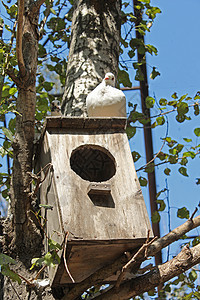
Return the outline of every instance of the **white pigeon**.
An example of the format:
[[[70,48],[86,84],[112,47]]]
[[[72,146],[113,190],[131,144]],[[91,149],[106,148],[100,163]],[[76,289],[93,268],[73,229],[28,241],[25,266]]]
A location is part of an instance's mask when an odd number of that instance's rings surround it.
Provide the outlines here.
[[[61,110],[60,101],[58,100],[53,100],[51,103],[50,107],[51,109],[51,116],[61,116]]]
[[[106,73],[106,74],[103,80],[93,91],[89,93],[86,99],[86,105],[89,118],[90,117],[126,117],[126,99],[124,93],[120,90],[116,88],[115,87],[115,76],[111,73]]]

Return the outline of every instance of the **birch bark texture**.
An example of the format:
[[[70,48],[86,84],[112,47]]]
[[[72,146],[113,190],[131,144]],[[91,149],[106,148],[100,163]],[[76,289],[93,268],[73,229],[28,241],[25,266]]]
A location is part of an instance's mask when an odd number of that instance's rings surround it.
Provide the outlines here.
[[[121,4],[121,0],[104,0],[100,1],[94,0],[74,0],[74,9],[72,21],[71,41],[70,46],[66,76],[66,81],[61,110],[64,115],[69,116],[86,116],[86,97],[102,80],[106,72],[112,72],[116,77],[118,72],[119,50],[121,22],[120,20]]]

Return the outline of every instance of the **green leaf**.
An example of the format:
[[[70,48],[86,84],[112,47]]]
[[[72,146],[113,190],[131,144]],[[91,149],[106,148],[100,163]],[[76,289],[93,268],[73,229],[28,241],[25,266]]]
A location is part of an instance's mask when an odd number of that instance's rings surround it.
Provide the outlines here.
[[[161,151],[162,152],[158,152],[160,153],[156,156],[162,161],[165,160],[167,158],[167,154]]]
[[[44,262],[44,258],[33,258],[31,261],[32,265],[30,269],[31,271],[35,266],[39,267],[37,266],[42,266]]]
[[[134,151],[133,150],[132,155],[134,162],[138,161],[139,160],[141,156],[138,152]]]
[[[177,155],[169,155],[168,158],[168,162],[169,160],[170,164],[176,164],[177,162]]]
[[[178,170],[180,173],[181,174],[184,176],[188,177],[187,170],[185,167],[180,167]]]
[[[159,104],[162,106],[166,106],[167,104],[167,100],[165,98],[161,98],[159,101]]]
[[[177,107],[176,106],[178,102],[175,100],[171,101],[170,102],[169,100],[168,105],[171,106]]]
[[[194,114],[195,116],[199,115],[199,110],[200,112],[199,108],[199,104],[195,104],[194,107]]]
[[[148,295],[152,297],[156,294],[156,290],[154,289],[152,289],[148,291]]]
[[[170,294],[171,290],[170,284],[166,284],[165,288],[164,286],[164,291],[169,292]]]
[[[159,200],[158,198],[157,202],[160,206],[158,210],[159,211],[164,211],[166,206],[165,202],[163,201],[165,200]]]
[[[164,140],[167,142],[168,147],[172,148],[177,142],[176,140],[172,140],[171,137],[168,137],[163,139]]]
[[[177,213],[177,217],[182,219],[186,218],[184,219],[189,219],[189,210],[185,207],[178,209]]]
[[[146,166],[144,171],[147,173],[152,173],[153,172],[155,168],[153,163],[151,163]]]
[[[130,47],[134,50],[136,50],[139,46],[143,45],[142,41],[136,38],[132,38],[129,43]]]
[[[152,223],[156,223],[160,222],[160,215],[158,211],[154,211],[151,217]]]
[[[172,94],[171,97],[174,99],[178,99],[177,93],[176,92]]]
[[[62,248],[60,244],[51,239],[49,239],[48,242],[48,244],[50,248],[50,250],[61,250]]]
[[[185,99],[186,99],[186,98],[188,94],[184,94],[186,95],[182,95],[179,100],[180,102]]]
[[[194,282],[197,278],[197,274],[195,270],[193,270],[189,273],[189,277],[190,281]]]
[[[189,152],[184,152],[183,155],[185,157],[192,157],[190,158],[194,159],[196,155],[193,151],[187,151]]]
[[[5,135],[11,142],[14,141],[14,138],[12,133],[8,128],[2,127],[2,130]]]
[[[141,176],[139,178],[140,185],[143,186],[147,186],[148,181],[147,180],[147,179]]]
[[[135,52],[134,50],[130,50],[128,53],[129,57],[132,58],[134,57],[136,53]]]
[[[196,184],[199,185],[200,185],[200,178],[196,178]]]
[[[56,13],[54,9],[52,8],[50,8],[51,14],[52,12],[55,16],[56,14]]]
[[[6,255],[2,253],[0,253],[0,264],[1,266],[7,264],[16,264],[17,262],[12,258],[11,257]]]
[[[52,29],[55,32],[57,32],[65,29],[65,22],[63,18],[58,17],[54,17],[50,19],[47,23],[48,28]]]
[[[155,101],[156,100],[152,97],[148,96],[149,97],[146,97],[145,101],[147,109],[148,108],[153,108]]]
[[[176,119],[179,123],[183,123],[185,121],[186,117],[186,116],[182,114],[178,114],[176,115]]]
[[[198,91],[195,96],[194,99],[195,100],[196,100],[200,99],[200,91]]]
[[[129,126],[126,128],[126,132],[129,140],[130,139],[136,134],[136,128],[131,126]]]
[[[188,161],[189,160],[185,157],[183,157],[180,162],[181,165],[187,165]]]
[[[200,238],[199,237],[195,237],[192,242],[192,245],[193,247],[199,244],[200,242]]]
[[[11,270],[10,269],[8,265],[4,265],[3,267],[2,265],[1,272],[4,276],[8,276],[12,281],[16,281],[20,284],[21,284],[21,280],[19,276],[17,275],[19,274],[17,274]]]
[[[173,154],[180,153],[184,147],[185,146],[181,144],[178,144],[172,149],[173,151],[172,155]],[[171,154],[170,150],[169,151]]]
[[[180,102],[177,106],[177,110],[178,114],[182,115],[180,114],[186,114],[189,110],[188,104],[185,102]]]
[[[136,71],[135,80],[138,81],[143,81],[144,80],[144,76],[140,68],[140,66]]]
[[[192,142],[192,139],[184,138],[182,139],[187,142]]]
[[[161,125],[160,126],[164,124],[165,124],[165,120],[164,116],[161,116],[156,118],[157,125]]]
[[[124,84],[122,85],[126,87],[131,87],[132,85],[131,81],[130,80],[128,72],[124,71],[126,70],[120,70],[119,68],[118,77],[119,83],[120,83]]]
[[[200,128],[195,128],[194,130],[194,134],[198,137],[200,137]]]
[[[158,53],[158,51],[156,47],[152,45],[148,44],[145,46],[148,53],[149,52],[152,56],[154,52],[155,55],[159,54]],[[155,71],[156,69],[154,66],[153,68],[153,72],[157,72]],[[158,71],[159,74],[157,75],[161,75],[160,74]]]
[[[55,264],[59,263],[60,259],[56,252],[57,251],[53,251],[51,254],[50,252],[46,253],[46,255],[44,257],[44,263],[48,266],[55,266]]]
[[[44,82],[43,85],[44,89],[48,92],[52,90],[53,89],[54,83],[52,82]]]
[[[167,168],[165,168],[164,172],[168,177],[170,175],[171,169]]]
[[[12,117],[9,122],[9,126],[8,124],[9,129],[12,133],[14,136],[16,123],[16,118],[13,119]]]
[[[9,94],[12,95],[13,95],[17,92],[17,88],[10,88],[9,90]]]
[[[145,46],[144,45],[140,45],[137,50],[138,50],[138,53],[144,55],[146,51],[145,50]]]

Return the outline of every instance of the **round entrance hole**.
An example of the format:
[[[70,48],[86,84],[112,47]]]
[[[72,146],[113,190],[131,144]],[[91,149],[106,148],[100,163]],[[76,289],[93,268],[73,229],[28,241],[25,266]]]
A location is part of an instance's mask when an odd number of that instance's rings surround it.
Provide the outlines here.
[[[72,170],[83,179],[94,182],[101,182],[106,181],[113,177],[116,173],[115,160],[110,152],[104,148],[96,145],[83,145],[73,150],[70,159],[70,165]]]

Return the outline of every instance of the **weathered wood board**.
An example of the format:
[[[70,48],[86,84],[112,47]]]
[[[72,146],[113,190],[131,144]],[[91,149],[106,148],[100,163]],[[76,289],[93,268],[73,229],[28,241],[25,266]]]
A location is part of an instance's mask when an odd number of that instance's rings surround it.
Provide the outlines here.
[[[107,118],[105,119],[53,117],[47,118],[41,143],[39,158],[37,162],[41,169],[50,162],[54,166],[42,185],[40,192],[40,203],[52,205],[54,210],[46,210],[47,230],[49,235],[59,242],[63,242],[65,233],[69,233],[66,255],[69,269],[76,282],[81,281],[99,268],[121,255],[124,251],[132,249],[142,244],[151,228],[144,201],[134,165],[125,129],[126,120],[122,118],[116,119]],[[71,282],[62,265],[50,275],[54,284],[65,284]]]

